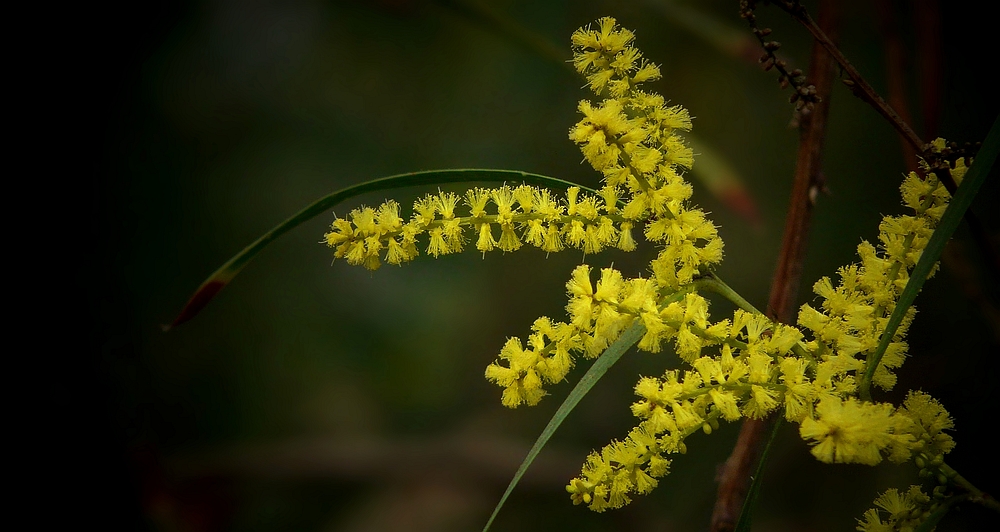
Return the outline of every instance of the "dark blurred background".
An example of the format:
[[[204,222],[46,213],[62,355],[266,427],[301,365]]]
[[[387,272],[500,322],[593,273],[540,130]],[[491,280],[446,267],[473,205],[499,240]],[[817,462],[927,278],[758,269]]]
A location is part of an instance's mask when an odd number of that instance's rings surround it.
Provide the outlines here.
[[[83,317],[82,343],[63,364],[69,379],[51,390],[65,427],[79,436],[58,455],[81,513],[112,528],[175,531],[244,530],[467,530],[480,528],[530,445],[572,385],[564,382],[538,407],[507,411],[482,373],[509,335],[524,337],[539,314],[562,318],[567,274],[583,259],[579,253],[463,254],[370,272],[338,260],[319,242],[332,214],[321,216],[270,246],[196,319],[166,334],[161,331],[205,277],[254,238],[324,193],[376,177],[422,169],[474,167],[521,169],[594,185],[598,179],[566,136],[580,99],[590,95],[565,64],[571,31],[607,14],[636,31],[638,46],[664,73],[651,87],[692,112],[696,147],[726,175],[723,185],[696,174],[695,201],[711,212],[727,247],[720,275],[757,306],[765,306],[794,168],[798,132],[788,126],[793,109],[771,73],[763,73],[735,0],[557,1],[492,0],[266,1],[153,2],[127,8],[100,6],[80,11],[69,50],[74,121],[73,216],[87,238],[70,252],[82,258],[67,311]],[[657,490],[622,510],[596,514],[572,505],[563,488],[590,451],[625,435],[634,422],[628,409],[637,375],[654,375],[679,364],[675,354],[629,354],[598,384],[553,438],[495,523],[495,530],[706,530],[715,494],[714,473],[735,442],[736,425],[694,438]],[[963,3],[854,0],[840,3],[842,50],[884,95],[894,66],[918,134],[963,142],[982,140],[1000,108],[987,74],[996,68],[993,20]],[[881,397],[898,402],[908,389],[920,388],[939,397],[956,418],[958,447],[948,461],[981,488],[997,492],[994,449],[986,435],[996,406],[998,324],[996,275],[962,225],[938,275],[919,298],[911,354],[896,390]],[[834,88],[824,171],[830,193],[818,199],[800,302],[811,301],[810,284],[852,260],[859,240],[875,238],[881,215],[901,213],[897,188],[907,164],[892,128],[840,85]],[[757,530],[850,530],[880,490],[917,482],[913,466],[825,466],[814,461],[792,427],[786,425],[770,462],[756,520]],[[757,13],[794,67],[807,67],[811,40],[782,11],[764,6]],[[631,254],[604,252],[586,262],[641,275],[653,253],[647,246]],[[972,530],[994,515],[965,505],[947,517],[938,530]],[[973,207],[996,243],[995,175]],[[339,206],[337,214],[386,199],[376,193]],[[404,206],[428,189],[394,193]],[[568,378],[574,383],[589,364],[580,364]],[[732,310],[718,301],[717,317]]]

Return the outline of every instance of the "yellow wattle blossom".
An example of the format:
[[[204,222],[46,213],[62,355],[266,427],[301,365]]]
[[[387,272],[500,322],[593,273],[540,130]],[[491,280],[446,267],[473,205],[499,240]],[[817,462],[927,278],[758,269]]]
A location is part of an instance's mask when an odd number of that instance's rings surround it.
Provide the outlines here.
[[[626,219],[619,213],[616,196],[606,193],[600,196],[582,195],[576,186],[569,189],[565,200],[554,197],[549,190],[526,185],[516,187],[504,186],[493,189],[471,188],[463,197],[444,191],[415,200],[409,222],[400,217],[398,204],[390,199],[377,208],[363,207],[353,210],[348,219],[336,218],[324,237],[325,243],[334,250],[335,258],[346,258],[351,265],[362,265],[371,270],[379,268],[383,261],[397,266],[419,256],[418,238],[427,240],[424,252],[435,257],[463,251],[470,240],[483,253],[497,249],[506,252],[516,251],[526,243],[547,252],[557,252],[569,247],[593,254],[610,247],[630,252],[637,247],[631,234],[636,220]],[[469,214],[462,217],[458,212],[460,204]]]
[[[858,362],[852,365],[841,359],[840,367],[831,377],[836,383],[831,383],[831,387],[853,387],[853,380],[877,347],[886,322],[909,278],[909,271],[914,267],[947,205],[950,195],[932,172],[922,179],[915,173],[909,173],[900,187],[904,205],[914,210],[914,215],[885,217],[879,227],[879,249],[865,241],[858,246],[859,263],[841,268],[838,273],[840,279],[836,286],[828,277],[821,278],[812,289],[823,300],[819,309],[807,304],[800,311],[797,323],[819,341],[817,355],[826,358],[837,356],[854,357]],[[904,362],[907,349],[905,334],[916,312],[911,306],[875,371],[873,383],[885,390],[895,386],[896,378],[892,371]],[[951,173],[959,183],[965,172],[965,162],[960,159]]]
[[[472,188],[461,195],[443,191],[415,200],[409,219],[403,219],[396,201],[353,210],[346,219],[336,218],[324,238],[337,257],[373,270],[385,262],[398,265],[414,259],[422,252],[437,257],[466,250],[514,252],[526,244],[553,253],[570,247],[591,255],[609,247],[632,252],[638,233],[658,249],[645,277],[628,278],[615,268],[575,267],[566,284],[566,321],[537,318],[526,341],[510,337],[485,372],[486,379],[502,388],[501,403],[508,408],[537,405],[546,394],[545,386],[562,382],[579,357],[597,358],[635,322],[646,330],[636,347],[657,354],[669,343],[687,369],[669,369],[660,377],[641,377],[633,390],[639,399],[630,407],[639,424],[623,438],[589,454],[579,476],[565,486],[573,502],[599,512],[628,504],[633,496],[649,493],[669,470],[669,455],[686,452],[688,436],[717,429],[720,420],[762,419],[780,410],[787,420],[799,424],[799,434],[820,462],[876,465],[885,458],[898,463],[912,458],[922,474],[944,485],[954,472],[942,466],[943,456],[954,447],[951,418],[939,402],[921,392],[910,392],[902,406],[859,400],[859,380],[872,365],[882,334],[913,269],[947,207],[951,195],[932,173],[923,178],[911,172],[900,186],[903,203],[914,213],[882,219],[877,243],[859,243],[858,262],[838,269],[836,281],[823,276],[812,287],[820,302],[801,306],[795,326],[776,324],[757,312],[736,309],[731,318],[713,321],[708,302],[698,291],[714,278],[710,268],[722,261],[723,243],[706,213],[691,204],[692,187],[683,177],[695,160],[682,135],[691,129],[691,116],[682,106],[668,106],[662,96],[642,89],[641,84],[658,79],[661,71],[634,46],[635,35],[608,16],[572,34],[573,63],[599,100],[579,102],[580,120],[568,132],[587,162],[602,175],[603,186],[593,195],[571,186],[563,197],[531,185]],[[861,532],[911,530],[927,517],[930,499],[916,485],[904,494],[892,488],[881,495],[859,523]],[[908,350],[904,336],[916,312],[910,307],[874,371],[873,384],[891,389]],[[961,158],[950,172],[959,183],[967,168]],[[945,142],[939,139],[932,145],[941,152]]]
[[[806,417],[801,423],[799,433],[805,439],[810,440],[813,445],[811,452],[819,460],[828,463],[859,463],[873,466],[882,460],[882,451],[889,450],[897,461],[903,461],[909,457],[908,447],[913,440],[907,429],[911,423],[908,417],[896,413],[892,405],[863,402],[853,398],[843,399],[831,395],[821,398],[816,408],[816,417]]]
[[[917,529],[931,514],[930,508],[933,500],[921,490],[920,486],[913,485],[905,493],[891,487],[874,500],[875,508],[867,510],[855,529],[861,532],[911,532]]]

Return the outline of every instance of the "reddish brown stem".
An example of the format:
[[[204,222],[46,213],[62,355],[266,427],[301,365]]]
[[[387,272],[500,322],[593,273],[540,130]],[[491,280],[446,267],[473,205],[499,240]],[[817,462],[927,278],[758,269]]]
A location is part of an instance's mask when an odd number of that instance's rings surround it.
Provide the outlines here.
[[[901,119],[908,124],[912,123],[906,92],[905,73],[905,52],[903,43],[898,31],[893,11],[892,0],[878,0],[875,5],[878,16],[880,32],[882,36],[885,55],[888,91],[888,102],[892,109],[897,110]],[[917,171],[917,152],[904,136],[900,134],[901,148],[905,166],[908,171]]]
[[[939,8],[937,0],[916,0],[915,5],[915,18],[916,34],[920,37],[916,40],[917,58],[917,70],[921,95],[921,107],[923,122],[923,132],[926,138],[936,138],[938,131],[942,97],[942,79],[943,65]]]
[[[769,297],[768,314],[774,320],[785,323],[793,323],[806,241],[816,194],[823,187],[820,166],[835,65],[834,60],[818,40],[812,47],[809,72],[820,99],[809,114],[804,114],[800,122],[800,138],[795,175],[785,224],[781,249]],[[750,474],[759,454],[762,440],[769,424],[766,420],[745,420],[733,451],[719,472],[719,489],[710,527],[715,532],[734,530],[748,487]],[[836,0],[822,0],[820,7],[820,22],[826,35],[835,33],[837,15]]]

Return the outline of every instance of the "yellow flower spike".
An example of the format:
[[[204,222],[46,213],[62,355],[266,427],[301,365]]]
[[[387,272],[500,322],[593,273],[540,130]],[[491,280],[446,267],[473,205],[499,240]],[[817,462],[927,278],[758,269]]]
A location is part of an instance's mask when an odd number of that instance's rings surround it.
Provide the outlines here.
[[[595,234],[595,238],[601,247],[614,245],[618,238],[618,230],[615,228],[614,223],[609,217],[601,217],[598,221],[596,226],[591,226],[594,230]]]
[[[701,417],[696,414],[689,402],[676,402],[671,404],[671,409],[678,429],[683,431],[695,427],[700,427],[704,421]]]
[[[497,244],[492,235],[492,229],[490,223],[483,223],[477,225],[478,235],[476,246],[477,250],[484,252],[492,251]]]
[[[607,214],[615,214],[619,212],[617,204],[621,196],[620,190],[614,185],[607,184],[598,191],[601,201],[600,208]]]
[[[631,178],[631,172],[628,168],[615,164],[613,164],[602,169],[601,171],[604,177],[604,181],[607,187],[614,187],[617,191],[617,188],[627,184]]]
[[[696,359],[700,356],[702,347],[704,346],[704,340],[693,333],[686,327],[679,330],[675,339],[676,343],[675,350],[679,357],[684,361],[689,363]]]
[[[401,228],[403,221],[399,215],[399,205],[396,201],[389,200],[382,204],[375,213],[375,219],[378,233],[394,232]]]
[[[751,385],[751,393],[742,410],[743,414],[752,419],[763,419],[779,405],[775,392],[763,386],[757,385]]]
[[[597,198],[589,196],[582,199],[582,200],[575,204],[575,214],[583,217],[590,221],[593,221],[597,219],[599,212],[599,208],[597,202]]]
[[[626,151],[629,155],[631,159],[631,166],[642,174],[652,173],[657,167],[662,159],[660,151],[655,148],[642,146],[630,145],[626,147]]]
[[[439,213],[443,219],[448,219],[454,218],[454,210],[459,200],[459,198],[456,194],[443,192],[439,192],[438,196],[433,196],[431,200],[437,213]]]
[[[665,336],[668,328],[662,321],[656,312],[643,311],[640,315],[640,319],[647,330],[636,346],[641,350],[653,353],[659,353],[661,349],[661,343]]]
[[[530,212],[533,210],[537,189],[527,185],[522,185],[513,190],[513,196],[522,212]]]
[[[567,208],[566,212],[568,216],[573,216],[577,214],[577,202],[580,190],[579,187],[569,187],[567,190]]]
[[[635,83],[640,83],[650,81],[654,81],[660,78],[661,75],[659,67],[651,63],[643,63],[631,80]]]
[[[353,234],[353,229],[350,222],[344,219],[336,218],[331,224],[330,231],[324,234],[324,239],[328,247],[335,247],[352,238]]]
[[[566,491],[571,494],[571,499],[574,505],[585,504],[590,504],[593,500],[593,492],[594,484],[577,478],[571,480],[569,485],[566,486]]]
[[[350,265],[359,265],[363,263],[366,257],[366,251],[363,241],[353,241],[345,251],[344,256]]]
[[[563,213],[564,208],[558,205],[558,203],[553,199],[549,190],[534,188],[533,209],[534,212],[542,216],[544,220],[549,222],[554,221],[560,217]]]
[[[968,169],[964,158],[960,158],[955,162],[955,166],[949,172],[957,185],[961,185],[963,179]]]
[[[621,333],[632,321],[631,316],[620,314],[614,306],[601,304],[598,308],[598,311],[593,330],[594,330],[593,345],[588,347],[588,357],[594,357],[600,355]]]
[[[816,418],[807,417],[800,426],[800,435],[805,439],[816,441],[811,453],[822,461],[829,463],[860,463],[872,466],[882,461],[882,450],[896,451],[893,447],[906,445],[912,438],[905,430],[907,426],[905,416],[895,413],[891,405],[860,402],[853,398],[844,400],[826,395],[815,409]]]
[[[486,216],[486,207],[491,197],[490,191],[480,188],[472,188],[466,192],[464,200],[470,211],[473,218],[482,218]]]
[[[943,431],[951,431],[954,427],[954,422],[948,413],[939,402],[926,393],[918,391],[910,391],[900,410],[900,414],[908,418],[911,422],[906,431],[912,436],[913,441],[925,441],[925,452],[929,455],[941,455],[949,452],[954,448],[955,443],[952,437]]]
[[[713,359],[711,357],[703,356],[694,361],[692,365],[699,374],[704,382],[709,386],[716,376],[721,370],[721,368],[717,362]]]
[[[387,243],[387,247],[386,262],[393,265],[400,265],[408,260],[407,254],[403,246],[394,238],[390,238]]]
[[[539,248],[543,248],[545,245],[547,231],[541,220],[529,220],[526,224],[526,229],[523,236],[524,242]]]
[[[549,224],[545,236],[545,240],[542,247],[542,250],[548,252],[558,252],[564,249],[560,231],[556,224]]]
[[[437,206],[434,196],[428,195],[415,201],[413,207],[415,222],[421,227],[425,227],[433,221],[437,212],[436,208]]]
[[[443,227],[438,227],[428,231],[429,241],[426,253],[435,257],[436,258],[441,255],[450,253],[450,249],[444,237]]]
[[[631,231],[633,226],[631,222],[621,222],[618,233],[618,239],[615,244],[618,249],[628,252],[635,250],[637,246],[635,240],[633,239]]]
[[[660,380],[652,377],[642,377],[635,386],[634,390],[637,395],[646,399],[647,400],[651,400],[659,394],[661,389]]]
[[[649,203],[648,196],[643,193],[639,194],[635,194],[632,198],[626,205],[623,211],[623,216],[629,220],[638,220],[646,217],[646,214],[649,209]]]
[[[713,389],[708,392],[714,404],[718,409],[725,421],[736,421],[742,417],[735,395],[729,392]]]
[[[601,271],[601,277],[597,284],[597,289],[594,295],[594,299],[600,302],[617,304],[619,301],[619,297],[622,291],[626,287],[621,273],[613,268],[603,268]]]
[[[498,247],[505,252],[515,251],[523,245],[517,236],[514,229],[513,224],[509,223],[505,224],[501,224],[501,237],[498,243]]]
[[[363,207],[358,209],[354,209],[350,214],[351,218],[351,222],[355,227],[354,232],[355,236],[365,237],[376,232],[375,215],[374,211],[369,207]]]
[[[516,200],[512,189],[508,185],[503,186],[490,191],[490,196],[497,208],[498,216],[498,222],[503,223],[509,221],[504,218],[499,217],[509,217],[513,212]]]
[[[449,254],[463,251],[465,241],[462,227],[459,219],[448,219],[442,223],[442,235],[447,245]]]
[[[590,278],[591,266],[584,264],[574,268],[570,279],[566,284],[568,294],[572,297],[581,297],[592,298],[594,293]]]
[[[682,382],[681,382],[683,393],[691,394],[700,390],[703,386],[704,382],[700,375],[696,372],[688,371],[684,371]]]

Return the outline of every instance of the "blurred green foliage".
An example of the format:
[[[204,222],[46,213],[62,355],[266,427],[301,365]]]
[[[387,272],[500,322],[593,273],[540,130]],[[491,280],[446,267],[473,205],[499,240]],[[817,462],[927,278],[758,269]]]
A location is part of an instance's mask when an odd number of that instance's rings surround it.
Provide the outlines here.
[[[537,315],[562,316],[565,280],[582,257],[570,251],[548,257],[534,248],[509,255],[468,253],[369,272],[337,261],[319,241],[333,214],[313,221],[277,242],[237,278],[197,319],[167,334],[160,332],[206,275],[257,236],[324,193],[375,177],[429,168],[486,167],[521,169],[593,185],[598,180],[567,137],[584,83],[538,47],[546,41],[569,57],[568,37],[575,28],[608,14],[636,32],[640,47],[665,73],[656,90],[692,110],[696,135],[738,170],[759,208],[763,225],[757,230],[697,185],[694,200],[713,212],[728,254],[718,273],[758,307],[766,302],[794,166],[798,132],[787,127],[792,108],[770,74],[710,36],[744,28],[734,1],[489,1],[372,0],[282,2],[209,1],[175,6],[110,31],[136,42],[119,42],[102,143],[100,257],[106,283],[97,287],[99,331],[94,361],[108,390],[109,437],[124,453],[126,494],[143,527],[154,530],[465,530],[480,527],[529,446],[571,386],[556,386],[540,407],[507,411],[482,373],[509,335],[524,336]],[[590,450],[624,434],[633,423],[628,409],[637,375],[658,374],[677,363],[674,354],[628,354],[583,401],[538,460],[495,523],[495,530],[700,530],[706,527],[715,495],[714,470],[731,449],[737,426],[697,439],[654,493],[621,510],[598,515],[572,505],[562,488]],[[983,475],[981,464],[992,460],[984,416],[997,383],[997,326],[975,295],[996,307],[997,283],[962,228],[954,256],[916,302],[919,314],[911,335],[913,357],[900,373],[899,389],[920,388],[939,397],[957,420],[955,467],[985,491],[997,491],[996,477]],[[831,193],[818,199],[800,300],[810,301],[809,284],[853,259],[860,238],[874,238],[882,214],[899,212],[897,189],[904,167],[897,136],[873,111],[838,86],[834,94],[823,170]],[[911,467],[825,466],[813,460],[793,430],[784,430],[775,445],[755,522],[759,530],[849,530],[879,490],[915,481]],[[939,135],[955,141],[979,141],[998,112],[997,95],[982,82],[986,17],[943,2],[940,11],[945,71]],[[840,38],[844,52],[884,95],[883,43],[869,2],[843,2]],[[790,63],[805,67],[811,43],[806,32],[778,10],[762,8],[758,17],[773,31]],[[586,260],[597,267],[612,264],[629,275],[643,274],[651,249],[626,254],[608,251]],[[973,207],[995,237],[997,184],[993,176]],[[944,520],[940,530],[972,530],[984,516],[972,507]],[[706,35],[670,13],[680,5],[714,22]],[[896,2],[904,40],[912,49],[915,40],[910,3]],[[385,199],[374,195],[342,206],[337,213]],[[405,206],[425,189],[393,195]],[[909,64],[911,102],[921,94]]]

